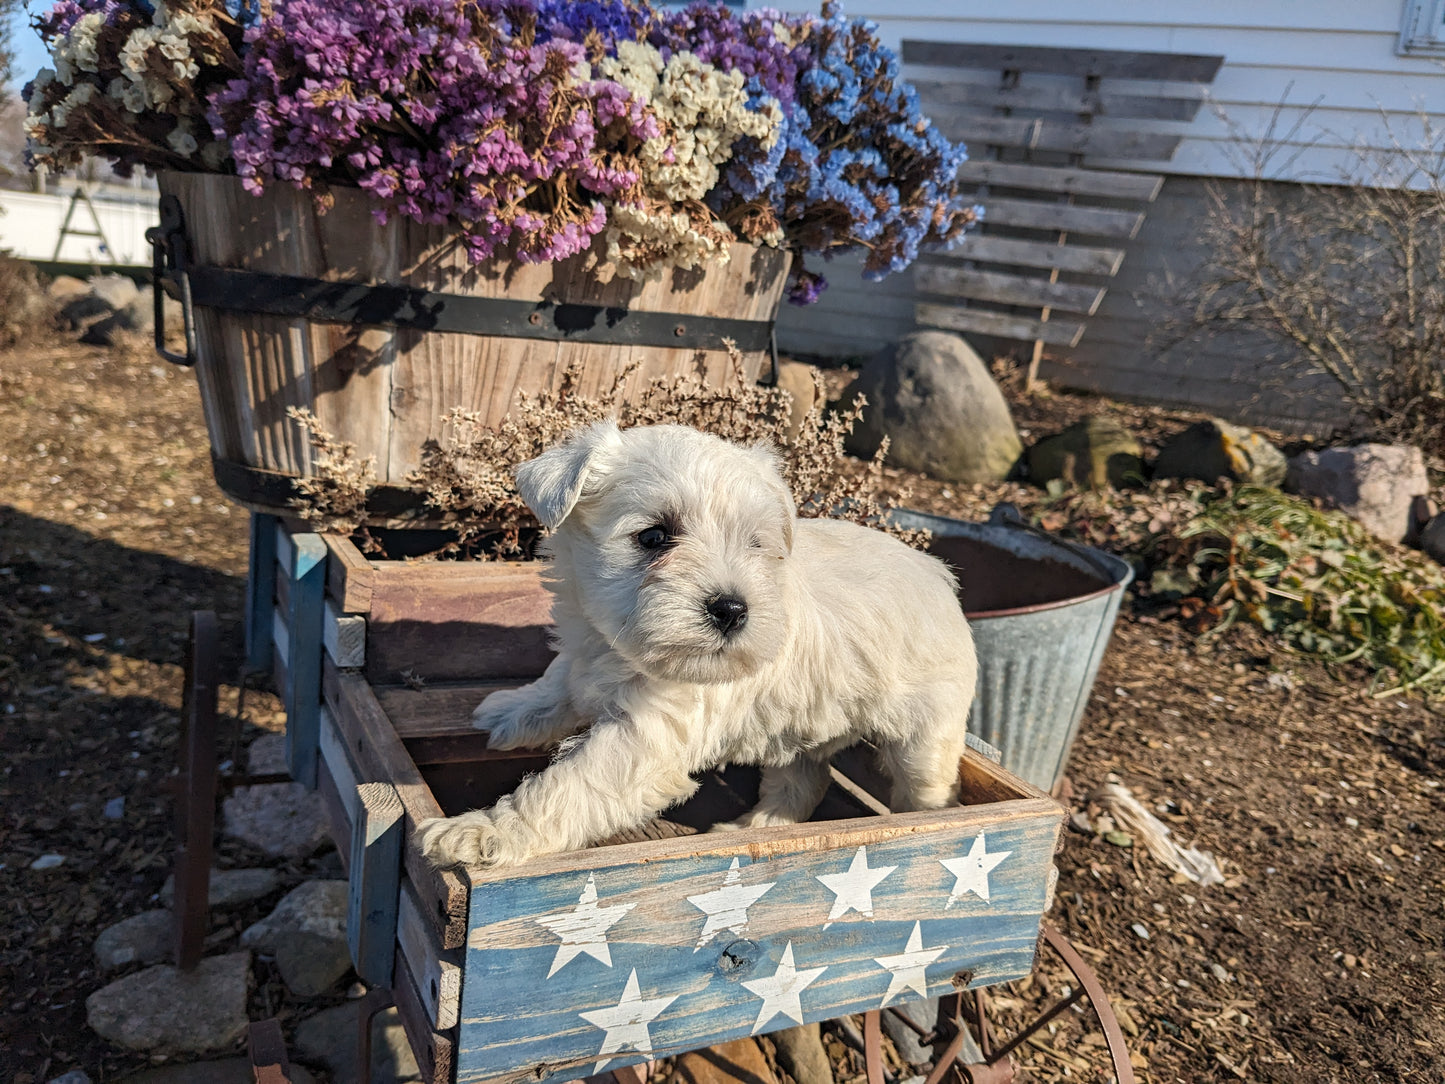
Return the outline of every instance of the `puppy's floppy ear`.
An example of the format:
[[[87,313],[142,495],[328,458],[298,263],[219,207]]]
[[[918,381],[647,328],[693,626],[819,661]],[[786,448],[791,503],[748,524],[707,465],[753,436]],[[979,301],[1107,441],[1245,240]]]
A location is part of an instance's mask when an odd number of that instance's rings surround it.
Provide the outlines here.
[[[791,553],[793,545],[793,528],[796,517],[796,507],[791,490],[782,473],[782,464],[781,455],[773,445],[767,442],[761,442],[748,446],[748,450],[766,466],[766,479],[770,488],[774,490],[781,505],[781,529],[786,552]]]
[[[519,492],[542,524],[549,529],[556,529],[573,510],[589,480],[594,480],[605,467],[606,458],[620,445],[620,433],[615,421],[605,420],[571,433],[565,442],[518,466],[515,473]]]

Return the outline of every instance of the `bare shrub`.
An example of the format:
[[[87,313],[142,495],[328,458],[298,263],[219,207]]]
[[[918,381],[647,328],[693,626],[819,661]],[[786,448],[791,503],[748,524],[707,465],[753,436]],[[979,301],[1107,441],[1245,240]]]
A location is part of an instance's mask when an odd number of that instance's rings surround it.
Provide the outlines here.
[[[24,340],[30,340],[52,333],[55,329],[56,307],[46,292],[33,265],[0,251],[0,348],[9,348]]]
[[[421,466],[407,480],[422,491],[430,518],[456,535],[443,553],[510,559],[529,556],[539,527],[514,486],[513,468],[549,448],[575,429],[609,417],[623,427],[659,424],[685,424],[739,444],[767,443],[777,449],[801,517],[839,517],[888,531],[913,546],[925,546],[929,535],[888,524],[882,470],[886,443],[869,463],[854,460],[843,451],[843,442],[867,404],[861,395],[845,413],[826,413],[816,404],[793,439],[786,437],[792,398],[786,390],[750,384],[742,375],[740,354],[727,343],[736,379],[730,387],[716,387],[693,375],[652,380],[632,402],[623,401],[624,388],[636,367],[625,368],[610,387],[595,398],[580,395],[581,371],[573,367],[564,373],[556,393],[523,397],[498,427],[485,426],[478,413],[455,408],[444,418],[443,438],[423,448]],[[297,511],[310,522],[328,530],[355,531],[364,522],[367,493],[376,482],[371,462],[356,458],[354,448],[327,435],[307,412],[292,412],[313,443],[315,477],[302,482]],[[813,375],[820,388],[814,404],[823,403],[820,377]]]
[[[1356,434],[1415,442],[1434,455],[1445,455],[1445,189],[1445,135],[1422,113],[1408,138],[1386,122],[1391,146],[1357,151],[1347,184],[1284,184],[1269,180],[1286,166],[1308,111],[1286,132],[1279,132],[1280,108],[1263,137],[1248,142],[1237,136],[1251,169],[1242,200],[1231,200],[1224,185],[1211,185],[1207,224],[1201,238],[1210,255],[1196,282],[1191,327],[1205,331],[1241,328],[1262,332],[1287,348],[1280,361],[1287,376],[1322,377],[1353,415]]]

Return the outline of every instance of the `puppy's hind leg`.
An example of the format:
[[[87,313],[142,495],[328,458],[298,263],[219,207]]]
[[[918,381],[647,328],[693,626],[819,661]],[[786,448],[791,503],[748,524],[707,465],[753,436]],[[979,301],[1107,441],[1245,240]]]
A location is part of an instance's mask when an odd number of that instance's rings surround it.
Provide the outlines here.
[[[936,697],[934,705],[915,705],[915,711],[910,713],[915,721],[911,729],[895,740],[880,743],[881,758],[892,783],[890,808],[894,813],[943,808],[957,803],[959,766],[966,744],[966,712],[972,696],[959,700],[948,697]],[[955,706],[959,701],[966,706],[961,715]]]
[[[494,691],[473,711],[472,726],[488,731],[488,746],[493,749],[538,748],[560,741],[580,729],[582,722],[571,706],[566,687],[570,662],[566,656],[558,655],[540,678],[524,687]]]
[[[830,781],[828,762],[803,755],[784,766],[770,766],[763,769],[758,803],[751,811],[735,821],[715,826],[714,832],[797,823],[805,820],[813,813],[826,791]]]

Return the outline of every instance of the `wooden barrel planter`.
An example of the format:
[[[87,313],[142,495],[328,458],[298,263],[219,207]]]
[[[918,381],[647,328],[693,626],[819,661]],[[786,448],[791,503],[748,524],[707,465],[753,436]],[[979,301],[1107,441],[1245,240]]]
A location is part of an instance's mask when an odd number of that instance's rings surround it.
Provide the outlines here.
[[[473,267],[455,230],[396,218],[384,225],[373,219],[370,197],[358,189],[333,189],[334,205],[322,214],[312,194],[276,184],[256,198],[234,176],[162,173],[162,225],[152,232],[157,280],[180,298],[186,313],[187,351],[183,357],[164,350],[159,319],[156,344],[169,359],[196,366],[218,483],[229,496],[255,511],[294,512],[295,481],[313,474],[311,445],[287,408],[310,409],[326,432],[353,445],[359,458],[373,457],[378,485],[369,508],[378,521],[422,522],[421,491],[407,485],[427,442],[443,438],[443,416],[455,407],[478,412],[487,424],[500,423],[522,395],[556,391],[569,366],[580,366],[582,395],[604,393],[632,365],[623,397],[639,395],[654,378],[696,374],[718,387],[738,380],[722,340],[731,338],[743,354],[743,380],[754,381],[769,371],[773,320],[786,283],[789,255],[783,250],[734,245],[729,261],[643,283],[616,276],[590,252],[550,265],[499,259]]]

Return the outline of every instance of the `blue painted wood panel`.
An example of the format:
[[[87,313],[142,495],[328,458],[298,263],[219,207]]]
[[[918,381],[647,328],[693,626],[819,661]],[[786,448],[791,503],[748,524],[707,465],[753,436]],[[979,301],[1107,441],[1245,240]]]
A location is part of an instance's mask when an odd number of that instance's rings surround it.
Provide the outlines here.
[[[252,513],[250,517],[249,566],[244,616],[247,668],[259,672],[270,668],[272,660],[272,627],[276,569],[276,517],[260,513]]]
[[[324,605],[326,547],[319,535],[306,533],[291,535],[288,567],[290,586],[287,625],[288,637],[287,680],[283,695],[283,704],[287,715],[286,746],[288,769],[293,779],[311,789],[316,788],[321,693],[322,645],[322,620]]]
[[[582,865],[563,869],[559,858],[535,875],[475,874],[463,984],[458,1081],[559,1081],[745,1036],[954,991],[954,980],[976,986],[1017,979],[1031,972],[1060,820],[1056,805],[1032,801],[745,833],[581,852]]]

